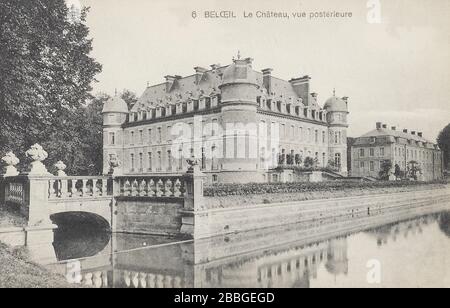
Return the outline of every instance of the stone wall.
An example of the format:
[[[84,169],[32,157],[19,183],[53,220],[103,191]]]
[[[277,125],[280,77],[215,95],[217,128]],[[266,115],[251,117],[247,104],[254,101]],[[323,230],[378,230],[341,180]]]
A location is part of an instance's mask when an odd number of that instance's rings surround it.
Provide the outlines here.
[[[184,205],[184,200],[179,198],[161,198],[129,197],[118,197],[116,200],[116,228],[115,232],[136,233],[171,235],[179,234],[181,227],[181,211]]]
[[[195,218],[194,239],[203,238],[266,228],[316,220],[334,218],[345,216],[352,218],[358,215],[364,215],[368,216],[379,215],[398,208],[417,208],[428,205],[443,202],[450,202],[450,186],[445,188],[441,189],[413,192],[373,195],[344,198],[272,204],[261,204],[252,206],[205,210],[195,212]]]

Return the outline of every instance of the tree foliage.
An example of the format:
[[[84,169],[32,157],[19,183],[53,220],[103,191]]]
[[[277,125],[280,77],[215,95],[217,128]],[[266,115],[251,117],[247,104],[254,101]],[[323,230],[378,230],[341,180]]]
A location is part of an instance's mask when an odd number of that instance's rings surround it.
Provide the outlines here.
[[[97,143],[101,138],[101,123],[97,113],[101,108],[99,100],[93,100],[90,94],[92,83],[102,67],[89,55],[92,49],[92,41],[88,38],[89,30],[85,23],[87,9],[83,9],[79,19],[70,18],[69,12],[64,0],[1,0],[0,6],[0,155],[10,150],[15,152],[24,164],[24,153],[33,143],[39,143],[50,153],[46,164],[51,165],[57,160],[64,160],[68,166],[68,171],[72,173],[84,172],[98,159],[87,158],[99,156]],[[92,100],[91,104],[85,104]]]
[[[441,149],[443,152],[444,160],[444,164],[448,170],[450,167],[450,124],[449,124],[441,131],[438,137],[438,144]]]

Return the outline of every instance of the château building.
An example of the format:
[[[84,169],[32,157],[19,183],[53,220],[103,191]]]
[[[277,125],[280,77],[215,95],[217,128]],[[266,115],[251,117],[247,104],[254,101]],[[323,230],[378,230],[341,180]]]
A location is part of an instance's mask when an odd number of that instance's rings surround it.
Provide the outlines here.
[[[375,130],[371,131],[356,139],[351,151],[351,175],[357,177],[370,177],[379,178],[379,174],[382,169],[382,163],[389,160],[392,164],[393,168],[390,172],[394,173],[396,168],[406,177],[413,167],[420,169],[418,176],[419,180],[428,180],[441,179],[443,176],[443,157],[438,145],[424,138],[422,132],[403,130],[399,130],[395,127],[388,128],[386,124],[378,122]]]
[[[272,69],[253,70],[251,58],[243,59],[239,57],[228,66],[212,65],[210,69],[195,66],[195,73],[189,77],[166,76],[164,83],[148,86],[136,104],[129,111],[126,103],[117,96],[106,102],[103,110],[104,124],[104,174],[110,171],[109,162],[116,158],[122,163],[118,171],[126,175],[142,175],[155,173],[178,174],[187,172],[187,158],[196,158],[202,170],[207,176],[208,182],[253,182],[296,181],[292,173],[284,179],[279,167],[308,167],[304,163],[313,161],[316,168],[332,165],[340,175],[347,175],[347,135],[348,97],[340,98],[334,95],[321,106],[317,94],[311,91],[309,75],[285,81],[272,75]]]

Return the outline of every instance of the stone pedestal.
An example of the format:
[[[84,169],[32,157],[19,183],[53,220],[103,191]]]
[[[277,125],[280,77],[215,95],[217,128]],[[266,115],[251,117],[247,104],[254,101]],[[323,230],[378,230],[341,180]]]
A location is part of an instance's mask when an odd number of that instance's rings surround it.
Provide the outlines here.
[[[53,246],[54,236],[54,231],[57,227],[56,225],[50,224],[49,225],[36,227],[29,227],[25,228],[26,238],[26,246],[28,250],[31,260],[39,264],[45,265],[57,262],[55,251]]]

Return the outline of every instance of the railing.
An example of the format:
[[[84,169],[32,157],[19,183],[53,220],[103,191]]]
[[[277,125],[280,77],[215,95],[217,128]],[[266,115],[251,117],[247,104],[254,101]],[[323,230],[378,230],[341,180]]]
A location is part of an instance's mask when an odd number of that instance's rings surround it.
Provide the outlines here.
[[[120,177],[115,179],[117,184],[119,185],[119,191],[117,192],[119,196],[146,197],[177,197],[184,198],[186,191],[186,184],[183,177],[165,176],[146,176],[144,177]]]
[[[49,194],[49,200],[55,199],[76,198],[85,198],[108,197],[113,197],[112,179],[105,177],[55,177],[48,180]]]
[[[15,203],[21,205],[25,203],[25,190],[24,185],[23,183],[11,182],[12,183],[7,183],[5,186],[5,202]]]

